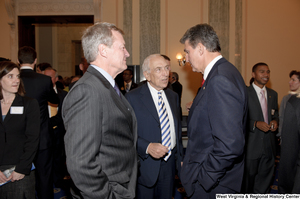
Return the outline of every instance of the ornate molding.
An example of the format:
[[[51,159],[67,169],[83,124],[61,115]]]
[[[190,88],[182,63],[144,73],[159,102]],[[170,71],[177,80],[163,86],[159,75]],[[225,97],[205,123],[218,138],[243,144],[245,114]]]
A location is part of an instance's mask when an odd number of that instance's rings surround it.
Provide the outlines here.
[[[66,14],[82,14],[84,13],[89,14],[93,14],[94,12],[94,3],[92,2],[20,2],[18,5],[18,14],[21,15],[26,15],[34,13],[37,13],[38,15],[57,14],[65,15]]]
[[[9,18],[9,20],[8,24],[10,25],[14,25],[15,23],[15,4],[14,0],[5,0],[5,4],[6,10],[8,14]]]

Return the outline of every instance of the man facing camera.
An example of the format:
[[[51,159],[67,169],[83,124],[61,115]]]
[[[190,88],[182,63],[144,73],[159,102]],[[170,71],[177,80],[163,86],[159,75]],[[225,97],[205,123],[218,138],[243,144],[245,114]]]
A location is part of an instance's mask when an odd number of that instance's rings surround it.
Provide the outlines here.
[[[126,59],[130,55],[125,47],[125,42],[123,38],[123,31],[118,28],[114,25],[109,23],[97,23],[87,29],[82,37],[82,44],[85,58],[90,65],[85,73],[72,88],[66,97],[63,106],[63,117],[66,130],[65,140],[65,144],[67,167],[73,181],[83,198],[107,198],[112,199],[131,198],[135,198],[135,192],[137,173],[137,156],[136,147],[137,133],[136,118],[131,106],[120,92],[115,82],[114,78],[120,73],[127,68]]]
[[[180,117],[179,98],[177,94],[169,89],[164,89],[167,87],[170,67],[167,61],[160,54],[153,54],[146,58],[142,66],[143,73],[148,82],[124,95],[127,99],[134,109],[137,118],[138,126],[138,138],[137,147],[140,163],[137,190],[137,199],[149,199],[172,198],[172,194],[176,167],[179,173],[183,154]]]
[[[256,63],[252,69],[252,78],[250,86],[248,87],[249,105],[248,123],[247,128],[245,157],[246,155],[245,166],[244,184],[243,186],[245,193],[265,194],[269,193],[271,183],[274,171],[276,148],[276,131],[278,127],[278,99],[277,92],[265,86],[269,80],[270,76],[270,71],[268,65],[264,63]]]
[[[201,72],[205,81],[203,85],[195,98],[189,112],[188,121],[188,143],[181,171],[181,181],[189,197],[193,199],[197,199],[216,198],[215,194],[236,193],[240,192],[244,167],[244,154],[245,133],[247,110],[247,90],[243,79],[238,70],[221,55],[221,50],[219,40],[217,35],[213,28],[207,24],[199,24],[187,30],[180,42],[185,45],[186,61],[190,62],[192,68],[194,72]]]

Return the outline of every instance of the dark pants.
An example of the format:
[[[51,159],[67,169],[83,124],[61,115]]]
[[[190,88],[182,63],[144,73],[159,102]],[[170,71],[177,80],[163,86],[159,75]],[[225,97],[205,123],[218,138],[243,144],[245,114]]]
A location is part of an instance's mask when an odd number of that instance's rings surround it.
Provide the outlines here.
[[[226,187],[219,185],[213,189],[208,192],[204,190],[204,188],[198,183],[196,183],[195,186],[195,191],[191,197],[189,198],[192,199],[214,199],[216,198],[216,194],[232,194],[236,193],[236,192]]]
[[[140,184],[137,184],[137,199],[171,199],[173,191],[175,178],[175,152],[173,149],[172,153],[167,162],[163,160],[161,162],[160,168],[160,172],[157,180],[153,187],[147,187]]]
[[[265,194],[269,193],[271,183],[272,183],[273,176],[274,172],[275,160],[274,156],[270,155],[262,155],[262,157],[258,159],[246,159],[245,164],[244,178],[243,187],[243,192],[248,193],[261,194]]]
[[[38,199],[53,199],[54,197],[53,184],[53,176],[52,172],[53,160],[53,155],[52,148],[47,148],[49,149],[42,150],[38,150],[37,153],[35,162],[36,172],[36,189],[38,197]]]

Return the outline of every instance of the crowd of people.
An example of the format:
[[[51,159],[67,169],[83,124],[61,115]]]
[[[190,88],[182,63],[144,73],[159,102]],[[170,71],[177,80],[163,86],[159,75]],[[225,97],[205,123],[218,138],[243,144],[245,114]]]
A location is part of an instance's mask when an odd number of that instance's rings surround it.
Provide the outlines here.
[[[199,24],[188,29],[180,40],[186,53],[186,61],[190,63],[192,70],[203,74],[202,84],[196,96],[188,105],[189,110],[187,132],[189,142],[185,151],[182,144],[181,107],[182,86],[179,82],[179,75],[171,70],[169,56],[158,54],[151,54],[143,61],[142,70],[146,80],[138,85],[132,81],[133,71],[127,69],[126,60],[130,55],[126,49],[122,30],[112,24],[104,22],[95,24],[86,29],[82,37],[84,57],[79,65],[82,75],[63,79],[49,63],[37,63],[36,53],[33,48],[26,46],[20,48],[18,52],[18,64],[6,59],[0,61],[0,94],[2,119],[0,123],[0,198],[46,198],[53,199],[53,186],[62,187],[64,177],[69,174],[72,180],[71,193],[74,198],[104,198],[171,199],[174,192],[174,184],[175,174],[179,176],[188,198],[195,199],[215,198],[216,194],[253,193],[264,194],[269,193],[274,171],[276,148],[280,142],[281,154],[279,173],[279,193],[300,193],[300,171],[298,167],[300,159],[300,71],[290,72],[290,93],[282,99],[279,113],[277,92],[265,86],[270,78],[270,67],[261,61],[252,67],[252,79],[247,87],[239,71],[222,56],[218,36],[209,24]],[[123,81],[117,83],[114,78],[122,73]]]

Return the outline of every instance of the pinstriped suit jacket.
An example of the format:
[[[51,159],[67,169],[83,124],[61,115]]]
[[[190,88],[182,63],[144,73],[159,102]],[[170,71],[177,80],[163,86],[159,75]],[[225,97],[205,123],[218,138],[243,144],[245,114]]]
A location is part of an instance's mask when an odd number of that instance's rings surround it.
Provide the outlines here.
[[[123,96],[120,98],[107,80],[93,67],[89,67],[87,71],[81,79],[75,84],[66,97],[63,106],[63,117],[66,130],[65,142],[67,161],[67,168],[75,184],[84,198],[135,198],[135,192],[137,173],[137,157],[136,146],[137,134],[136,117],[130,105]]]

